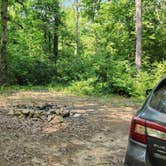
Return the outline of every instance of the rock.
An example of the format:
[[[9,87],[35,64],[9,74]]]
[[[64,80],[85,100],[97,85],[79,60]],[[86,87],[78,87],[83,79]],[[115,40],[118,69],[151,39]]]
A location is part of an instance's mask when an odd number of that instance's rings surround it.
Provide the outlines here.
[[[48,115],[47,119],[49,123],[55,116],[56,115]]]
[[[59,112],[59,116],[60,114],[62,117],[63,113],[64,109],[65,108],[61,107]]]
[[[50,111],[46,111],[45,114],[45,115],[49,116],[47,115],[51,115],[51,112]]]
[[[53,108],[53,105],[51,104],[46,103],[46,104],[40,107],[37,107],[41,110],[43,110],[47,111],[52,108]]]
[[[56,111],[56,115],[60,115],[61,111],[62,110],[58,109]]]
[[[51,121],[54,116],[57,115],[63,117],[63,118],[68,117],[71,115],[71,107],[64,105],[65,106],[59,105],[54,105],[52,102],[51,104],[45,103],[47,104],[37,106],[21,105],[17,105],[13,107],[15,109],[11,109],[8,114],[11,115],[20,117],[29,118],[41,118],[43,116],[49,120],[47,121]]]
[[[56,111],[58,110],[52,109],[48,111],[51,113],[49,114],[56,114]]]
[[[63,123],[64,121],[63,117],[61,116],[56,116],[58,120],[59,123]]]
[[[31,160],[34,165],[38,165],[43,166],[45,165],[44,161],[38,158],[35,157]]]
[[[81,114],[77,114],[77,113],[72,116],[75,118],[77,118],[81,116]]]
[[[57,114],[55,115],[59,115],[63,117],[69,117],[70,115],[70,109],[69,111],[66,107],[62,107],[59,109],[57,109],[55,113]]]
[[[32,118],[34,117],[35,113],[35,111],[34,110],[30,110],[29,117]]]
[[[14,115],[16,116],[20,116],[22,114],[20,110],[14,110]]]
[[[37,111],[36,113],[35,111],[35,115],[34,113],[33,118],[39,118],[43,115],[41,113]]]
[[[28,114],[32,111],[28,109],[24,109],[20,111],[23,113],[21,114],[28,115],[30,115]]]
[[[13,109],[9,111],[8,114],[9,115],[14,115],[15,113]]]
[[[65,117],[69,117],[70,115],[70,111],[68,110],[63,110],[61,114],[61,116]]]

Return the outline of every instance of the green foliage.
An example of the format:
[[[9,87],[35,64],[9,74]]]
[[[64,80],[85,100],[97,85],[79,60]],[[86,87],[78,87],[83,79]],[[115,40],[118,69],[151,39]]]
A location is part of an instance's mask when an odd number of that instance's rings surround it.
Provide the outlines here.
[[[78,81],[86,79],[90,77],[92,71],[91,70],[90,62],[88,61],[88,57],[73,57],[73,54],[68,54],[73,51],[69,49],[66,49],[65,51],[64,49],[56,64],[57,71],[58,77],[58,81],[62,83],[69,83],[73,81]]]
[[[10,83],[13,84],[25,85],[29,84],[36,85],[45,85],[49,83],[54,79],[55,75],[55,65],[50,62],[50,60],[46,59],[40,59],[36,57],[34,58],[27,56],[15,56],[11,58],[10,58],[8,67],[9,71],[9,73]]]
[[[10,1],[9,5],[8,40],[8,76],[10,84],[31,85],[44,85],[49,84],[50,86],[58,83],[59,87],[67,86],[70,91],[82,94],[108,94],[115,93],[126,96],[144,96],[146,89],[151,88],[166,74],[166,36],[166,31],[164,27],[165,19],[165,5],[164,0],[156,1],[147,0],[143,2],[143,52],[142,69],[140,73],[136,74],[134,62],[135,54],[135,5],[134,1],[128,0],[114,0],[108,1],[92,0],[81,0],[79,6],[79,31],[78,35],[79,41],[79,54],[76,58],[74,55],[75,43],[75,14],[72,6],[63,7],[60,0],[26,0],[22,1]],[[59,44],[58,56],[55,58],[55,44]],[[57,36],[57,41],[54,40]]]
[[[95,87],[93,85],[93,81],[95,80],[91,79],[87,79],[89,80],[79,81],[72,82],[68,88],[68,91],[70,91],[77,94],[82,95],[94,95],[96,94]]]
[[[165,75],[166,77],[166,61],[161,62],[157,63],[157,62],[153,64],[153,68],[152,73],[153,73],[153,77],[152,77],[154,81],[154,83],[157,83],[157,79],[158,80],[164,77]]]
[[[144,1],[143,4],[144,8],[143,9],[143,51],[144,56],[150,58],[150,62],[165,60],[166,56],[166,49],[165,51],[166,40],[165,35],[166,37],[166,30],[164,27],[165,18],[166,10],[165,11],[166,5],[164,1],[165,0],[160,0],[162,1]]]

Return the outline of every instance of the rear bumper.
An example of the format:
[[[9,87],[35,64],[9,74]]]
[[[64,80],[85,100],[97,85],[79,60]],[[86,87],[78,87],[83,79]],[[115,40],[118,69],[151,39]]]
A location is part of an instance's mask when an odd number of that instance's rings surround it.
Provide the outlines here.
[[[131,138],[128,143],[127,151],[126,153],[125,160],[125,164],[123,165],[128,166],[145,166],[146,164],[146,145],[142,144],[132,140]]]

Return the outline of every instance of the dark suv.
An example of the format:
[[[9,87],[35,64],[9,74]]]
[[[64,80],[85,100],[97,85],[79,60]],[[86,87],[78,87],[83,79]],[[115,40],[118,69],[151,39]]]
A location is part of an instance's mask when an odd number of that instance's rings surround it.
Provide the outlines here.
[[[142,107],[136,114],[133,118],[131,124],[128,146],[125,158],[125,166],[166,166],[166,78],[163,78],[150,94]]]

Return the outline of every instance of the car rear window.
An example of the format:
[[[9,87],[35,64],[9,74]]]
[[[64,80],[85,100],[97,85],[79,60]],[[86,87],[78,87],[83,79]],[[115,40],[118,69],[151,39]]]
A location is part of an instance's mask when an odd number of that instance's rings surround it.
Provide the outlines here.
[[[154,92],[150,102],[150,106],[156,110],[158,110],[160,112],[166,113],[166,80],[164,81],[158,86]]]

